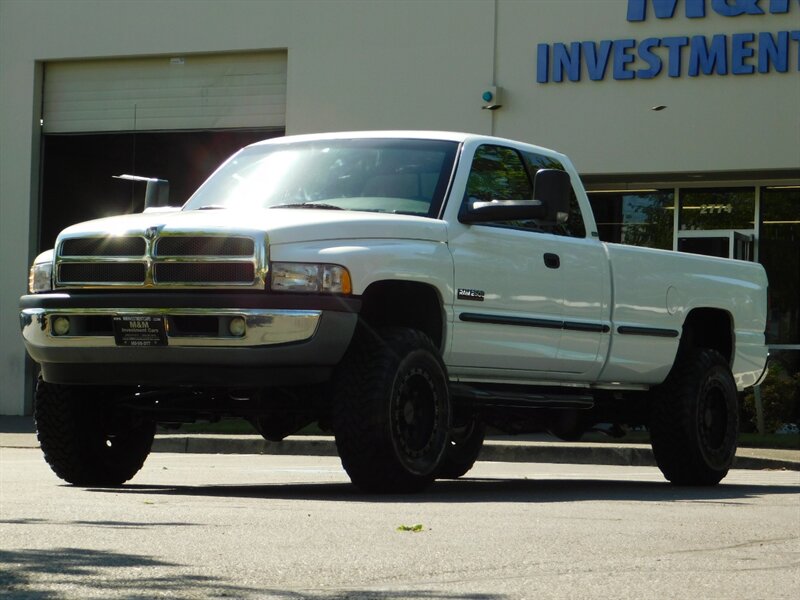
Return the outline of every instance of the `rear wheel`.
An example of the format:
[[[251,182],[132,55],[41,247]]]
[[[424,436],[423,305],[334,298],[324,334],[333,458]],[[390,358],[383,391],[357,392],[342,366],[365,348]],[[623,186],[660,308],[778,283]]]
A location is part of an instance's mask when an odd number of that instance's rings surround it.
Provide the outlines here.
[[[37,386],[35,401],[35,416],[38,438],[46,460],[57,476],[70,483],[82,486],[117,486],[130,479],[139,471],[150,451],[155,433],[155,422],[136,413],[115,408],[112,390],[108,388],[49,384],[40,379]]]
[[[425,488],[433,481],[447,444],[450,415],[450,402],[446,371],[440,356],[428,337],[417,330],[401,328],[388,328],[375,331],[361,331],[340,368],[334,406],[333,425],[337,447],[343,466],[355,485],[367,492],[414,492]]]
[[[694,349],[681,356],[664,384],[654,391],[650,428],[653,451],[658,466],[669,481],[679,485],[715,485],[725,477],[735,457],[738,432],[738,409],[736,385],[727,362],[721,354],[712,349]]]

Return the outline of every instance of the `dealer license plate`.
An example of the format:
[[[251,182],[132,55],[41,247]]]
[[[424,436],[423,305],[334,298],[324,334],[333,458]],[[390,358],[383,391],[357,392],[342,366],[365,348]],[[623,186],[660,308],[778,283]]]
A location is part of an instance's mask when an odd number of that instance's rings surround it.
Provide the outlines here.
[[[140,347],[167,346],[167,339],[165,323],[163,316],[120,315],[113,318],[114,334],[116,345],[121,346]]]

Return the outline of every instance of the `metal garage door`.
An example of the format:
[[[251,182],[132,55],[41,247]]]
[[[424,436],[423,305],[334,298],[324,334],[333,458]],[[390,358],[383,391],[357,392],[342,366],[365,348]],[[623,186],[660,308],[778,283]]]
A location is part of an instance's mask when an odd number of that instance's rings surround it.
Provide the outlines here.
[[[46,63],[45,68],[43,112],[43,133],[59,133],[249,128],[285,128],[285,119],[287,56],[285,52],[258,53],[92,60]]]

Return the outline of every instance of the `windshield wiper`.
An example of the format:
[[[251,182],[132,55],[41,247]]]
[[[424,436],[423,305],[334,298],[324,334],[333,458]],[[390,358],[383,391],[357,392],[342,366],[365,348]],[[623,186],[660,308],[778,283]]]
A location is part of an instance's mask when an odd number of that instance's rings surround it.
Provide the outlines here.
[[[293,203],[281,204],[268,207],[271,208],[314,208],[330,210],[346,210],[341,207],[329,204],[322,203],[308,202],[301,203]]]
[[[213,205],[208,205],[202,206],[196,209],[197,210],[213,210],[228,209],[228,207],[224,205],[223,205],[211,204]]]

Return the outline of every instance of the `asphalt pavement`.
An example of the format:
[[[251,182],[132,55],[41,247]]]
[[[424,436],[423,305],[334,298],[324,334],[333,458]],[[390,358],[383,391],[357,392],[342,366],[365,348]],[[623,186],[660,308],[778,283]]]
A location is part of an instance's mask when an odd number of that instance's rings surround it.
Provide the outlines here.
[[[478,460],[496,462],[529,462],[567,464],[587,464],[633,466],[654,466],[655,462],[649,445],[621,443],[569,443],[550,440],[549,436],[508,436],[490,437],[486,441]],[[270,442],[257,435],[188,434],[178,432],[157,435],[153,447],[154,452],[202,454],[251,454],[313,456],[336,456],[335,444],[331,436],[291,436],[280,442]],[[740,469],[779,469],[800,471],[800,450],[787,450],[739,447],[734,467]],[[0,448],[25,448],[38,447],[34,423],[31,417],[0,416]]]
[[[337,457],[153,453],[130,484],[108,488],[62,485],[36,449],[2,448],[0,454],[0,596],[5,600],[79,599],[84,600],[208,600],[505,600],[546,599],[685,600],[689,598],[795,600],[800,586],[800,471],[735,470],[717,487],[684,487],[667,485],[657,468],[483,461],[458,481],[439,481],[420,494],[367,495],[352,486]]]

